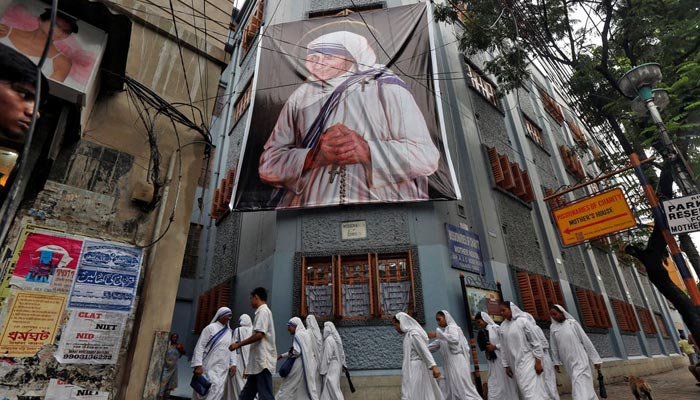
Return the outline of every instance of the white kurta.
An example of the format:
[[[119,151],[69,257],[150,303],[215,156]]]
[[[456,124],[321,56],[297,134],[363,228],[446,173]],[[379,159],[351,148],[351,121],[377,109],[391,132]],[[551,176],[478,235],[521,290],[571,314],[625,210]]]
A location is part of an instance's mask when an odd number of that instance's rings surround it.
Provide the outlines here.
[[[500,327],[493,322],[486,327],[489,334],[489,342],[497,347],[495,351],[497,357],[496,360],[488,360],[489,367],[488,386],[488,400],[518,400],[518,391],[515,379],[508,377],[500,359],[504,356],[502,350]]]
[[[502,354],[501,361],[503,367],[510,367],[518,386],[521,400],[551,400],[545,386],[544,373],[538,375],[535,370],[535,359],[543,359],[545,355],[541,344],[534,331],[535,325],[523,316],[504,321],[501,327],[502,340],[501,347]]]
[[[283,357],[297,358],[288,376],[284,378],[279,390],[275,396],[276,400],[319,400],[318,388],[316,386],[318,370],[313,353],[313,339],[311,334],[305,330],[300,319],[294,317],[294,320],[298,320],[292,348],[290,352],[283,354]]]
[[[578,322],[572,319],[566,319],[563,323],[553,322],[550,337],[551,353],[555,365],[563,365],[572,380],[572,394],[573,400],[598,400],[594,387],[590,363],[597,364],[603,363],[600,356]]]
[[[324,346],[320,363],[319,368],[320,373],[323,377],[323,385],[320,400],[343,400],[344,397],[340,388],[340,381],[342,370],[341,362],[339,359],[339,346],[333,336],[327,336],[324,342]]]
[[[432,375],[430,368],[436,365],[436,364],[428,348],[428,342],[416,331],[410,330],[404,334],[403,343],[403,348],[404,358],[402,367],[401,396],[401,400],[440,400],[445,399],[436,380]]]
[[[239,395],[245,384],[246,378],[244,377],[245,369],[249,362],[249,356],[250,346],[244,346],[231,353],[231,364],[237,367],[235,375],[227,380],[225,394],[229,399],[237,400]],[[233,331],[233,342],[240,342],[252,336],[252,321],[248,315],[243,315],[239,320],[240,326]]]
[[[198,341],[194,350],[191,365],[193,367],[202,366],[206,377],[212,384],[211,388],[206,396],[200,396],[194,392],[193,399],[200,400],[233,400],[233,397],[224,394],[229,368],[232,364],[231,353],[228,348],[232,341],[232,333],[229,327],[228,333],[224,333],[220,340],[207,353],[205,347],[211,338],[225,326],[217,321],[210,324],[202,330]]]
[[[460,328],[455,324],[451,324],[443,329],[439,328],[436,332],[437,336],[437,348],[444,359],[445,389],[444,396],[446,400],[481,400],[482,398],[478,393],[471,379],[471,359],[470,348]]]
[[[330,165],[302,172],[307,155],[311,150],[303,147],[302,142],[322,107],[337,85],[345,79],[348,75],[330,80],[336,84],[304,83],[289,97],[265,146],[260,159],[259,174],[262,181],[273,186],[286,189],[286,193],[277,207],[303,207],[339,204],[341,200],[341,188],[345,188],[344,203],[428,200],[428,177],[437,170],[440,155],[430,136],[424,117],[410,92],[399,84],[391,83],[379,83],[374,78],[351,86],[342,95],[340,103],[329,115],[324,130],[336,124],[342,124],[356,132],[369,144],[372,165],[367,169],[361,164],[348,165],[344,167],[345,178],[337,177],[330,183],[330,172],[338,168]]]

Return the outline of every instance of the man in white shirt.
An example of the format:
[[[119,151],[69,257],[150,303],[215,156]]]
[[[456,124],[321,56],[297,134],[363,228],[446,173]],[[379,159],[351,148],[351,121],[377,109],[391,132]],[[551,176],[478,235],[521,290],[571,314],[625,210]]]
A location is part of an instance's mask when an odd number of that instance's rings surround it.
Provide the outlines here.
[[[253,400],[257,394],[259,400],[275,400],[272,391],[272,374],[277,364],[277,353],[275,343],[275,335],[273,317],[271,311],[266,304],[267,298],[267,292],[265,288],[259,287],[253,290],[250,296],[251,306],[256,309],[253,325],[253,334],[245,340],[231,344],[229,350],[234,351],[243,346],[250,345],[249,360],[245,370],[247,381],[239,396],[239,400]]]

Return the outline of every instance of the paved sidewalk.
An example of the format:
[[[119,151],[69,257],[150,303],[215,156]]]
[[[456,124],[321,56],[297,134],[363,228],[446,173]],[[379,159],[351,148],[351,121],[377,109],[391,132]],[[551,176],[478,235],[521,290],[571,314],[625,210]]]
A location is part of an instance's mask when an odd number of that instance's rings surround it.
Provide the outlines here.
[[[687,367],[683,367],[666,373],[644,377],[652,387],[653,400],[696,400],[700,399],[700,387],[695,385],[696,381],[687,369]],[[609,400],[626,399],[633,399],[629,386],[627,382],[618,382],[620,383],[607,384],[606,387]],[[571,395],[563,395],[560,400],[572,400]]]

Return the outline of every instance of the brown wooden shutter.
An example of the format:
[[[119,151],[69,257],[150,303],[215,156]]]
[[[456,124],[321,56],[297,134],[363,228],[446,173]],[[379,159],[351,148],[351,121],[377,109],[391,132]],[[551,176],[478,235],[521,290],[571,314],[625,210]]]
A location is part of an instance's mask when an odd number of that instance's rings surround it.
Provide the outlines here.
[[[553,283],[555,296],[557,303],[558,304],[559,304],[566,307],[566,303],[563,294],[560,282],[555,282]]]
[[[596,321],[594,313],[592,308],[590,302],[587,291],[581,288],[576,288],[575,292],[582,318],[585,326],[590,327],[596,327]]]
[[[508,190],[512,189],[515,185],[515,182],[511,167],[509,160],[507,156],[499,156],[499,160],[501,168],[503,171],[504,177],[503,181],[500,186],[505,189]]]
[[[547,297],[545,293],[541,276],[537,275],[530,275],[530,283],[535,299],[536,314],[532,314],[534,315],[536,320],[544,321],[549,320],[548,314],[548,304]]]
[[[522,309],[534,316],[536,313],[536,301],[530,284],[529,273],[522,271],[516,273],[516,279],[518,284],[520,295],[522,302]]]
[[[522,177],[522,171],[517,163],[511,163],[511,170],[514,180],[515,185],[512,190],[513,194],[519,197],[523,197],[526,193],[525,186]]]
[[[504,175],[503,171],[501,167],[499,156],[495,148],[487,147],[487,152],[493,175],[496,184],[500,185],[504,180]]]

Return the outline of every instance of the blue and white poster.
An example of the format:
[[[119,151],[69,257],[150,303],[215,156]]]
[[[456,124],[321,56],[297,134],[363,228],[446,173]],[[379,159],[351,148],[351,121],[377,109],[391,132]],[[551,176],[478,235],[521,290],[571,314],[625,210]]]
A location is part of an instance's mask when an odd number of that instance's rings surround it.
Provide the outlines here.
[[[68,307],[127,312],[132,310],[140,273],[142,257],[142,250],[131,246],[107,242],[85,240],[83,247],[77,273],[70,295]]]
[[[446,224],[446,228],[452,267],[458,269],[479,274],[484,274],[484,267],[480,249],[480,242],[477,234],[450,224]]]

